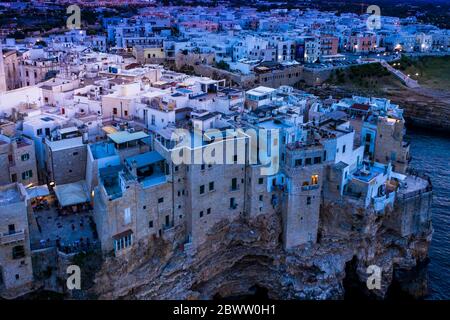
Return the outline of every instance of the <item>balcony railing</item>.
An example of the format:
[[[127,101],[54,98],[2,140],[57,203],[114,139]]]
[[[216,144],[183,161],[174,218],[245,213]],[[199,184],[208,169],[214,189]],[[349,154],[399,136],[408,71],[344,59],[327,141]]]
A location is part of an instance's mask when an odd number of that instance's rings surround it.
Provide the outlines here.
[[[0,238],[0,244],[4,245],[7,244],[15,242],[24,241],[25,239],[25,234],[24,230],[19,230],[12,233],[4,233]]]

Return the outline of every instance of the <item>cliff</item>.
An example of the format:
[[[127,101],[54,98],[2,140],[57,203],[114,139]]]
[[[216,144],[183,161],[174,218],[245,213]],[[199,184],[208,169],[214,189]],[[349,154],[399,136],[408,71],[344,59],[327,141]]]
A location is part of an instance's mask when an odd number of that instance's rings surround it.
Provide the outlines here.
[[[337,201],[322,206],[319,236],[318,242],[286,251],[281,248],[281,214],[262,215],[255,217],[243,217],[228,223],[224,220],[216,224],[209,232],[206,242],[194,252],[182,244],[183,227],[175,228],[166,239],[158,238],[140,243],[127,255],[119,258],[107,258],[95,278],[95,285],[89,290],[100,299],[203,299],[220,298],[253,294],[256,288],[265,288],[268,297],[278,299],[342,299],[350,290],[350,286],[357,286],[364,294],[378,298],[385,298],[393,281],[414,296],[422,296],[426,290],[426,283],[420,281],[403,283],[400,276],[407,273],[410,281],[414,270],[426,259],[432,230],[430,221],[423,221],[415,233],[403,237],[392,226],[391,220],[398,220],[404,211],[401,202],[393,208],[389,207],[381,214],[348,202]],[[366,268],[370,265],[378,265],[382,270],[381,290],[368,291],[365,285],[367,277]]]
[[[423,88],[417,88],[404,92],[390,92],[388,97],[395,103],[401,105],[404,110],[404,116],[407,123],[412,126],[446,132],[450,132],[450,93],[443,91],[439,91]]]

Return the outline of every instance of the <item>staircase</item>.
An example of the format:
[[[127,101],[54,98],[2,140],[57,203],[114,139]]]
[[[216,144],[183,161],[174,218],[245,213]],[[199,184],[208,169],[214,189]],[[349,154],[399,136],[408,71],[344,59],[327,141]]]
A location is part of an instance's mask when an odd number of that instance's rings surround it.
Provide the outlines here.
[[[403,73],[401,71],[394,68],[390,65],[384,60],[379,60],[380,64],[397,77],[408,87],[411,88],[416,88],[420,87],[417,80],[412,79]]]

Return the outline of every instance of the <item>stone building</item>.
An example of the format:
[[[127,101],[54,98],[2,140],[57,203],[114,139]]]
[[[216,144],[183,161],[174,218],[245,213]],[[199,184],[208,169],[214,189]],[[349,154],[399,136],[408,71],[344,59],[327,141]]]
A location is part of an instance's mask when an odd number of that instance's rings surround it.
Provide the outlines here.
[[[21,87],[19,64],[20,62],[16,50],[3,50],[3,64],[4,64],[6,84],[7,90],[12,90]]]
[[[84,179],[86,174],[87,148],[82,137],[75,137],[73,138],[57,140],[52,141],[46,138],[45,145],[45,152],[46,156],[45,160],[46,168],[46,178],[48,182],[53,182],[56,184],[65,184],[79,181]]]
[[[286,155],[286,160],[283,170],[287,176],[286,191],[283,198],[283,247],[287,249],[309,242],[315,243],[317,239],[321,199],[321,194],[324,177],[323,173],[324,165],[324,147],[320,144],[301,144],[295,143],[287,146]]]
[[[149,152],[126,158],[123,165],[107,167],[99,170],[100,183],[95,192],[94,201],[94,216],[103,251],[114,251],[117,256],[126,252],[136,243],[140,240],[148,240],[152,236],[161,236],[163,231],[174,226],[172,191],[172,184],[168,183],[170,175],[170,169],[162,156],[153,150]]]
[[[28,207],[26,191],[20,183],[15,183],[0,187],[0,217],[1,221],[0,228],[0,296],[11,298],[26,293],[32,284],[33,276],[32,263],[30,253],[30,245],[28,217]]]
[[[22,183],[23,185],[38,184],[38,178],[34,142],[30,139],[24,136],[15,136],[11,137],[0,134],[0,185],[16,182]]]
[[[409,142],[404,141],[404,125],[405,121],[402,119],[397,119],[389,117],[378,117],[377,126],[377,138],[375,142],[375,148],[374,159],[378,162],[385,163],[392,162],[393,170],[405,174],[410,158],[409,148],[410,146]]]

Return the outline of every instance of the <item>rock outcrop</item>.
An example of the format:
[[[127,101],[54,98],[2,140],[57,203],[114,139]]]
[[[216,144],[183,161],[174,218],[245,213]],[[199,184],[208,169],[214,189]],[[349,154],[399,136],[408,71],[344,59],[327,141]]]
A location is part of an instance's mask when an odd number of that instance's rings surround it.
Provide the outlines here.
[[[183,227],[173,229],[169,237],[152,239],[145,243],[141,243],[125,256],[118,258],[107,258],[95,278],[95,285],[89,290],[101,299],[206,299],[245,296],[254,293],[255,288],[265,288],[268,298],[283,299],[339,299],[344,298],[349,280],[349,266],[354,272],[352,283],[359,286],[368,297],[385,298],[393,281],[401,284],[400,273],[408,273],[410,280],[418,265],[426,260],[432,230],[430,224],[419,232],[408,236],[402,236],[387,227],[385,222],[396,214],[397,208],[388,208],[382,214],[348,203],[330,203],[321,207],[321,218],[318,242],[287,251],[282,249],[281,238],[281,215],[262,215],[255,217],[243,217],[230,222],[224,220],[216,224],[209,233],[206,242],[193,252],[183,245]],[[382,270],[381,289],[368,290],[365,284],[368,276],[366,270],[369,265],[378,265]],[[418,281],[409,287],[403,286],[411,294],[418,296],[426,292],[426,283]]]

